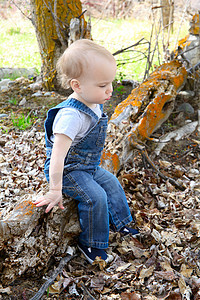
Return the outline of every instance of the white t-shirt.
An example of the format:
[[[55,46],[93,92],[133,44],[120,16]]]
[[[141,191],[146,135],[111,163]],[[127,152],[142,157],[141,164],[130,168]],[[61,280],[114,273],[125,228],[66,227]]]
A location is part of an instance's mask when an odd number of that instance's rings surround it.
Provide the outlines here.
[[[51,137],[51,141],[53,142],[55,138],[55,133],[63,134],[67,135],[71,140],[72,138],[72,146],[73,146],[79,142],[86,134],[94,124],[95,124],[96,120],[90,116],[82,112],[77,109],[70,107],[66,108],[64,108],[60,109],[56,115],[56,116],[53,123],[53,134]],[[98,103],[94,109],[92,109],[95,114],[100,118],[102,113],[99,105]]]

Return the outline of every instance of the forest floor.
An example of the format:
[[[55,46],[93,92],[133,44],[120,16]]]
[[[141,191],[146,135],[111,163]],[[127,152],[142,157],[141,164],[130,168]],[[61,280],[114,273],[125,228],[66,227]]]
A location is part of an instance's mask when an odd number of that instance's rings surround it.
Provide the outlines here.
[[[149,165],[144,163],[139,152],[133,151],[133,170],[124,170],[119,176],[127,196],[130,208],[135,217],[135,225],[141,233],[140,239],[128,236],[123,238],[116,233],[110,233],[110,245],[108,251],[113,253],[115,258],[113,262],[104,268],[97,265],[89,265],[77,250],[78,255],[67,264],[62,272],[41,299],[120,299],[124,300],[133,299],[200,299],[200,255],[199,251],[200,237],[200,132],[196,130],[190,134],[186,135],[179,141],[171,140],[156,158],[152,154],[151,156],[159,170],[182,185],[184,189],[180,190],[154,172]],[[14,138],[17,143],[26,131],[44,132],[43,126],[47,110],[67,97],[54,93],[47,96],[33,97],[33,91],[28,87],[31,81],[22,79],[16,81],[10,90],[0,93],[0,114],[6,114],[0,119],[1,143],[1,153],[9,140]],[[31,299],[59,263],[52,257],[52,262],[45,274],[34,275],[29,272],[16,280],[7,287],[0,287],[0,299],[11,300],[21,299],[26,300]],[[165,133],[171,132],[190,121],[198,121],[199,97],[198,91],[195,96],[186,99],[183,93],[177,96],[176,105],[174,112],[155,134],[157,138]],[[124,85],[120,84],[115,84],[113,96],[105,109],[110,117],[118,103],[125,99],[132,89],[131,85]],[[177,112],[177,108],[184,102],[189,102],[194,109],[194,113],[189,114]],[[19,130],[19,120],[22,115],[30,117],[30,125],[26,124],[23,130]],[[45,152],[44,144],[38,143],[36,138],[35,142],[38,149],[43,147],[41,151]],[[152,143],[148,142],[147,147],[148,154],[152,152]],[[10,152],[10,161],[14,158]]]

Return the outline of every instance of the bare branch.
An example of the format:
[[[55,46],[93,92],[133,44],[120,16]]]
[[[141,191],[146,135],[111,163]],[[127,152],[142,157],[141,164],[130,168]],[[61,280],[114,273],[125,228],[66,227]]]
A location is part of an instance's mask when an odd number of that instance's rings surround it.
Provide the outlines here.
[[[139,45],[142,40],[144,40],[144,38],[141,39],[136,43],[123,49],[117,51],[113,53],[113,56],[117,55],[135,46]]]
[[[21,6],[16,5],[18,4],[13,0],[11,0],[11,4],[12,2],[16,7],[21,13],[21,14],[27,18],[29,20],[30,20],[33,25],[34,27],[35,25],[35,23],[33,19],[25,14],[20,7]]]

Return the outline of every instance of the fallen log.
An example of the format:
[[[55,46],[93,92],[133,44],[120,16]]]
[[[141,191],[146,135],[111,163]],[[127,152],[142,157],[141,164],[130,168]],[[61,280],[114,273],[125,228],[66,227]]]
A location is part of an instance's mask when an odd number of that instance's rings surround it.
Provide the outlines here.
[[[174,108],[174,104],[177,93],[183,86],[187,77],[187,72],[180,62],[176,61],[171,61],[173,62],[163,64],[152,73],[149,78],[138,87],[132,90],[131,94],[117,106],[109,122],[106,142],[101,162],[103,167],[116,175],[122,166],[124,167],[126,164],[132,160],[132,151],[135,146],[136,149],[138,144],[144,144],[147,139],[151,139],[151,134],[160,127],[162,123],[166,121]]]
[[[7,284],[11,282],[16,278],[22,275],[26,270],[26,273],[29,269],[32,274],[37,273],[46,268],[50,259],[53,255],[57,256],[61,256],[65,253],[68,246],[75,242],[75,238],[80,233],[80,229],[78,219],[76,203],[71,199],[64,199],[64,203],[65,209],[63,210],[56,208],[49,214],[44,214],[44,209],[38,209],[33,205],[34,197],[30,195],[22,198],[21,202],[18,203],[10,213],[0,220],[0,263],[1,281],[3,284]]]

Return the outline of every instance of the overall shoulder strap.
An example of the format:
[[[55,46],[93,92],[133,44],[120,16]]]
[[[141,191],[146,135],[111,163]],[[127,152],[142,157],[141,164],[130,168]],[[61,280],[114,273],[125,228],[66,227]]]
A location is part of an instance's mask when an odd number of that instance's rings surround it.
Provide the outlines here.
[[[97,115],[88,107],[83,103],[73,98],[70,98],[60,103],[56,106],[52,108],[48,111],[47,116],[45,123],[45,129],[48,139],[52,134],[52,126],[56,115],[61,108],[65,108],[70,107],[75,108],[80,111],[96,119],[97,122],[99,119]]]
[[[69,98],[71,99],[66,100],[65,107],[72,107],[77,109],[82,112],[83,112],[96,119],[97,120],[98,120],[98,116],[87,106],[83,103],[73,98]]]

